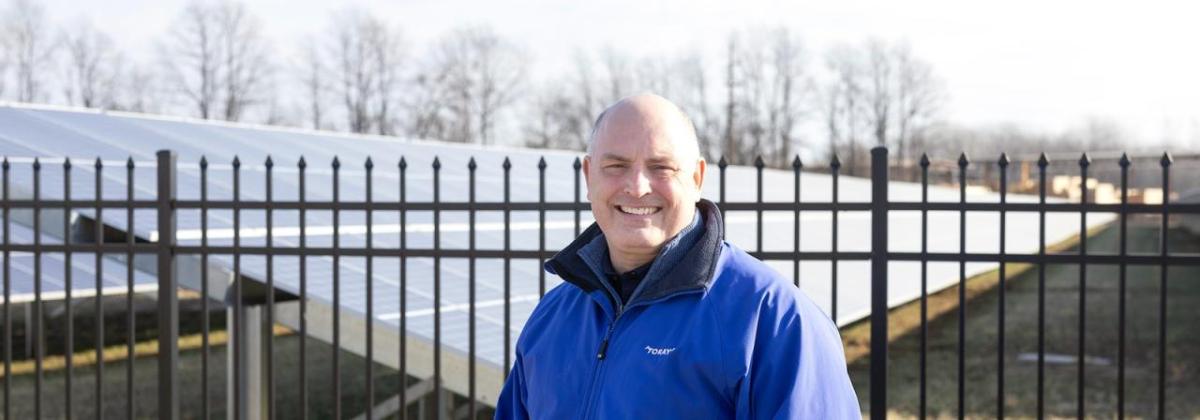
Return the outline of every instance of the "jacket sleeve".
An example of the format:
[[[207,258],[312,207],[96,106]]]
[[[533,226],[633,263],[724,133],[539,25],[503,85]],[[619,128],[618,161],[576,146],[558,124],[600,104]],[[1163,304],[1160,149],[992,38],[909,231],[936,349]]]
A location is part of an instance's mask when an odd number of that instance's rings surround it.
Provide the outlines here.
[[[862,419],[857,397],[849,379],[840,336],[832,321],[814,304],[797,291],[794,295],[790,293],[769,297],[762,303],[755,332],[746,336],[752,343],[746,343],[749,359],[736,396],[737,419]]]
[[[526,408],[526,386],[524,378],[522,356],[520,351],[517,352],[514,365],[503,387],[497,403],[494,419],[499,420],[520,420],[529,419],[529,415]]]

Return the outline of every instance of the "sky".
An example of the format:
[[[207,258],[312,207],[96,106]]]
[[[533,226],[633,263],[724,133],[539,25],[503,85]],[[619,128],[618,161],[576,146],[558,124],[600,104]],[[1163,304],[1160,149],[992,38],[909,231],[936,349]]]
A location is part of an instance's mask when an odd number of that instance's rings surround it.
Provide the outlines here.
[[[835,1],[707,0],[679,1],[628,0],[590,1],[513,0],[364,1],[260,0],[245,3],[262,21],[263,33],[284,50],[328,28],[331,14],[350,6],[365,9],[398,25],[412,46],[427,45],[449,29],[465,25],[486,25],[522,46],[534,58],[535,79],[567,66],[576,50],[609,47],[637,56],[699,48],[715,62],[730,31],[758,26],[784,25],[800,36],[814,59],[832,45],[860,43],[870,37],[909,44],[917,55],[929,61],[948,89],[945,119],[974,127],[1013,123],[1040,132],[1053,133],[1079,126],[1087,117],[1117,120],[1135,145],[1200,148],[1200,55],[1194,41],[1200,40],[1200,5],[1191,2],[1154,0],[1134,2],[1017,0],[1005,2],[839,0]],[[53,21],[64,23],[86,18],[114,37],[131,54],[148,56],[187,2],[178,0],[143,1],[113,0],[98,2],[43,0]]]

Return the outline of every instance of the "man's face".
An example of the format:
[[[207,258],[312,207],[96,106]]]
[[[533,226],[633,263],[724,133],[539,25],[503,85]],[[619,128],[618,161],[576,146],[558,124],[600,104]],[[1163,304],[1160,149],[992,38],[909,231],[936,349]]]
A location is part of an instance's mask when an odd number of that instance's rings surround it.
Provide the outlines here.
[[[688,145],[680,142],[695,142],[679,115],[643,110],[616,109],[606,119],[596,134],[592,152],[584,161],[584,169],[587,180],[588,196],[595,219],[605,235],[611,252],[629,255],[655,255],[662,245],[691,223],[700,193],[704,172],[704,163]]]

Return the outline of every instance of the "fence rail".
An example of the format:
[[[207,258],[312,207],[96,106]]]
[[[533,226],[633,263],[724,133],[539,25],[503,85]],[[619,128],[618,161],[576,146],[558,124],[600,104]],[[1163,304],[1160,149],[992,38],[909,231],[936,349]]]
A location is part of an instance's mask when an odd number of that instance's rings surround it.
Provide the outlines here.
[[[30,306],[34,369],[34,418],[43,417],[45,387],[45,334],[42,255],[64,254],[65,302],[88,297],[72,295],[71,254],[95,255],[95,294],[101,293],[106,256],[124,256],[127,355],[135,355],[135,255],[154,255],[157,292],[157,416],[166,419],[180,418],[179,324],[179,257],[198,256],[202,311],[201,418],[210,418],[210,311],[209,257],[232,257],[230,296],[233,378],[226,390],[232,402],[232,418],[275,417],[278,410],[274,341],[268,333],[262,353],[265,407],[252,407],[251,353],[244,342],[277,322],[274,257],[299,257],[298,326],[301,337],[309,336],[307,311],[311,282],[306,265],[308,257],[329,257],[337,268],[342,258],[365,258],[366,278],[373,279],[375,258],[399,258],[399,355],[374,355],[374,328],[366,327],[366,418],[372,418],[376,404],[374,360],[397,356],[400,373],[409,374],[407,337],[408,258],[433,259],[433,345],[432,390],[443,389],[442,259],[468,260],[468,376],[466,413],[477,414],[476,259],[503,259],[503,372],[511,366],[512,260],[545,260],[557,250],[547,248],[547,212],[572,212],[575,235],[581,231],[581,213],[590,209],[581,199],[579,159],[573,164],[574,200],[566,202],[546,202],[546,161],[540,161],[538,202],[510,202],[510,161],[503,163],[503,202],[476,202],[476,161],[468,162],[468,201],[443,202],[440,160],[432,162],[432,200],[425,202],[408,202],[407,161],[398,161],[398,201],[372,200],[374,162],[364,162],[366,198],[360,202],[340,199],[339,160],[332,161],[331,201],[307,201],[307,164],[302,158],[296,165],[296,200],[274,199],[274,161],[264,162],[265,195],[262,200],[243,200],[241,161],[232,160],[232,198],[209,199],[208,160],[200,158],[200,199],[177,198],[177,157],[170,151],[158,152],[155,199],[135,198],[133,159],[125,165],[126,200],[102,198],[102,161],[95,161],[94,199],[71,198],[71,160],[62,163],[62,198],[42,198],[42,166],[34,159],[30,198],[10,196],[10,163],[3,161],[3,233],[4,419],[13,419],[13,309],[11,264],[14,254],[33,254],[33,299]],[[1119,265],[1118,417],[1125,415],[1126,266],[1132,265],[1158,266],[1161,278],[1157,405],[1159,419],[1168,417],[1165,409],[1167,273],[1170,266],[1200,266],[1200,255],[1170,253],[1166,237],[1171,215],[1200,215],[1200,203],[1170,203],[1170,155],[1160,159],[1163,204],[1129,204],[1126,181],[1131,161],[1121,158],[1120,204],[1088,203],[1087,183],[1083,182],[1079,203],[1046,202],[1046,156],[1039,158],[1039,191],[1037,203],[1008,202],[1007,155],[987,164],[973,163],[964,155],[958,159],[958,202],[930,202],[927,156],[921,158],[920,202],[894,201],[889,197],[888,152],[883,147],[872,150],[870,202],[839,201],[839,160],[830,161],[831,201],[801,201],[802,164],[798,158],[793,162],[794,195],[791,202],[764,202],[763,161],[758,159],[755,201],[726,201],[726,161],[718,162],[719,206],[723,211],[754,211],[757,242],[751,253],[762,259],[792,262],[792,275],[799,286],[801,261],[830,261],[831,314],[838,318],[838,261],[870,262],[870,314],[870,336],[870,418],[881,419],[887,415],[889,261],[920,262],[920,418],[927,416],[927,265],[932,262],[958,262],[957,416],[965,417],[966,263],[999,263],[997,417],[1004,417],[1005,263],[1036,264],[1039,282],[1037,414],[1045,414],[1045,267],[1049,264],[1078,264],[1080,284],[1086,286],[1088,264]],[[342,300],[338,268],[329,277],[332,288],[332,384],[333,417],[343,417],[340,367]],[[1161,217],[1161,243],[1155,255],[1130,254],[1125,247],[1129,215],[1150,214]],[[889,250],[888,214],[895,211],[915,211],[921,214],[921,251],[899,252]],[[1008,213],[1037,213],[1039,245],[1037,253],[1008,254],[1005,242]],[[1121,248],[1115,255],[1087,252],[1088,213],[1117,213]],[[1080,214],[1078,252],[1051,253],[1046,248],[1046,215],[1052,213]],[[999,213],[998,253],[967,252],[967,212]],[[266,259],[264,307],[262,324],[250,324],[242,261],[247,255]],[[838,214],[844,212],[870,212],[870,251],[838,250]],[[928,214],[935,211],[959,213],[958,252],[930,252]],[[833,220],[829,252],[801,250],[801,212],[828,212]],[[794,231],[792,251],[768,251],[763,248],[764,212],[792,212]],[[995,165],[999,179],[999,202],[967,202],[967,170],[973,165]],[[95,360],[94,419],[104,414],[105,337],[103,299],[95,299]],[[476,244],[478,212],[503,212],[503,247],[481,250]],[[512,212],[538,212],[537,249],[512,249]],[[466,211],[469,242],[466,249],[443,248],[442,213]],[[72,306],[67,303],[65,319],[65,417],[70,418],[74,410],[72,354],[75,348]],[[398,247],[375,246],[372,214],[391,211],[399,215]],[[407,218],[410,212],[432,212],[432,247],[410,248]],[[363,246],[342,246],[339,213],[364,212],[366,234]],[[298,211],[299,239],[293,247],[274,243],[274,214],[282,211]],[[333,233],[329,246],[310,246],[306,214],[330,211]],[[233,212],[231,245],[212,245],[208,220],[213,211]],[[248,246],[243,240],[244,225],[242,211],[265,211],[265,244]],[[299,405],[301,418],[309,416],[309,346],[299,347],[299,382]],[[1085,415],[1085,316],[1079,316],[1077,415]],[[178,216],[181,211],[200,212],[199,245],[180,244]],[[89,243],[73,239],[71,211],[89,210],[95,219]],[[136,210],[155,212],[155,230],[149,241],[139,240],[134,231]],[[126,232],[117,243],[106,229],[104,210],[123,212]],[[44,243],[45,214],[61,215],[62,243]],[[135,419],[134,363],[125,364],[127,417]],[[14,223],[28,224],[34,233],[30,243],[14,242],[10,236]],[[373,281],[367,281],[365,309],[368,320],[375,316]],[[438,418],[449,417],[441,391],[431,393]],[[1085,153],[1077,165],[1086,180],[1091,161]],[[411,399],[403,383],[396,396],[402,407]],[[13,211],[31,211],[31,220],[14,220]],[[545,272],[538,277],[538,296],[546,292]],[[1087,303],[1081,286],[1078,310],[1083,314]]]

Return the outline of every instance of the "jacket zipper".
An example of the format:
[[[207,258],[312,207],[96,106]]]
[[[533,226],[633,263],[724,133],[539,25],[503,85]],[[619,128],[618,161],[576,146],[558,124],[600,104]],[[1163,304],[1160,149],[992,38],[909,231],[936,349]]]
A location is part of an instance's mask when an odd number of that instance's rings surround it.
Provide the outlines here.
[[[618,311],[609,326],[596,353],[596,358],[595,365],[592,376],[592,381],[587,394],[587,404],[585,407],[586,418],[591,419],[593,416],[593,407],[598,394],[596,391],[604,365],[604,360],[606,359],[609,342],[620,318],[624,311],[623,305],[619,304]]]
[[[636,301],[629,305],[618,304],[617,312],[614,318],[611,322],[602,340],[596,355],[596,362],[593,372],[593,379],[589,389],[586,408],[586,419],[593,419],[595,416],[595,404],[598,397],[597,387],[603,372],[604,362],[607,357],[607,353],[609,345],[618,322],[623,314],[627,312],[630,308],[647,305],[685,294],[702,291],[704,289],[688,289],[680,291],[648,301]]]

